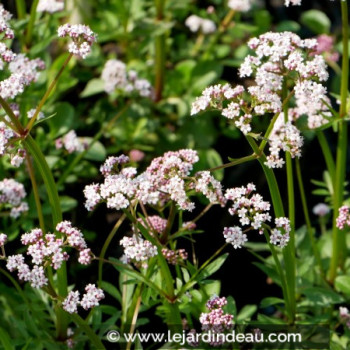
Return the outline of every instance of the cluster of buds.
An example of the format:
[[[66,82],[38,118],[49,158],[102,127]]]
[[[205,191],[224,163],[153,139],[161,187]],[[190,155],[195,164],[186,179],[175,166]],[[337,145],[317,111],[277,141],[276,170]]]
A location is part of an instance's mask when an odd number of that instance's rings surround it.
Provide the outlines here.
[[[138,222],[140,222],[143,226],[147,226],[150,230],[150,234],[151,234],[155,233],[159,235],[163,234],[167,226],[168,221],[165,219],[157,215],[151,215],[153,216],[149,216],[144,220],[138,217]]]
[[[336,226],[340,229],[344,229],[345,226],[350,226],[350,207],[346,205],[345,205],[339,208],[339,214],[336,220]]]
[[[101,78],[104,82],[104,88],[106,92],[110,94],[117,90],[123,92],[127,94],[136,93],[142,97],[146,97],[151,98],[153,95],[153,91],[152,86],[148,80],[139,78],[137,72],[133,70],[127,71],[127,67],[121,60],[111,59],[106,62],[101,75]]]
[[[58,28],[58,37],[70,37],[72,40],[68,47],[68,51],[73,54],[80,58],[85,59],[91,51],[91,47],[93,43],[97,40],[96,34],[87,26],[82,24],[73,24],[75,25],[68,24],[64,24]]]
[[[228,303],[225,297],[220,298],[214,295],[207,303],[206,306],[209,310],[209,313],[202,313],[199,320],[201,324],[202,332],[210,332],[211,338],[210,345],[214,346],[218,346],[223,344],[223,339],[216,339],[215,334],[223,334],[228,331],[232,330],[233,326],[233,315],[227,314],[224,312],[223,307]]]
[[[85,292],[80,300],[80,295],[79,291],[71,291],[62,303],[63,309],[69,313],[77,313],[77,309],[79,305],[86,310],[98,306],[100,301],[104,298],[104,293],[102,289],[98,288],[93,284],[88,284],[85,288]]]
[[[187,259],[188,257],[188,253],[183,249],[175,250],[171,250],[167,248],[163,248],[162,251],[162,253],[165,258],[168,262],[169,264],[176,265],[180,262],[181,262]]]

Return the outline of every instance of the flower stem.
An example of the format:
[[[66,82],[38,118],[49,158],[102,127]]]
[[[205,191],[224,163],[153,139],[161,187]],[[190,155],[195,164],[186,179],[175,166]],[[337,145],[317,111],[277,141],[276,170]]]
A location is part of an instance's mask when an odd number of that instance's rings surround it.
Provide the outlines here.
[[[31,45],[32,38],[35,22],[37,10],[37,5],[38,7],[39,0],[33,0],[30,12],[30,17],[26,33],[25,44],[26,42],[27,47]]]
[[[63,64],[59,71],[52,82],[39,103],[38,107],[37,107],[33,116],[28,123],[26,127],[26,131],[29,132],[32,128],[41,110],[57,83],[61,75],[66,67],[73,56],[73,55],[74,54],[70,53]]]
[[[283,295],[285,300],[290,323],[294,323],[296,309],[295,298],[295,284],[294,265],[295,261],[294,257],[294,253],[289,244],[283,250],[283,255],[285,263],[285,273],[281,271],[280,279],[281,279]],[[276,218],[285,216],[284,211],[283,204],[278,185],[275,175],[272,169],[268,168],[265,164],[266,160],[266,156],[262,153],[258,160],[262,167],[268,184],[271,197]],[[258,146],[253,138],[249,136],[246,137],[254,152],[256,153],[260,151]]]
[[[344,195],[346,168],[347,146],[347,123],[345,119],[347,112],[348,78],[349,80],[349,62],[348,43],[349,37],[348,8],[347,1],[341,1],[342,23],[342,36],[343,48],[342,67],[340,109],[339,115],[342,119],[339,123],[338,142],[337,146],[336,161],[333,214],[333,250],[329,274],[329,282],[333,284],[337,274],[337,267],[343,265],[345,258],[344,252],[346,247],[345,233],[337,228],[336,223],[336,219],[338,215],[338,211],[342,204]]]
[[[24,19],[26,14],[26,8],[25,1],[23,0],[16,0],[16,5],[17,15],[18,19]]]
[[[330,175],[331,179],[335,180],[335,165],[331,150],[328,143],[324,133],[323,131],[316,131],[316,134],[322,150],[323,156],[324,156],[328,171]]]
[[[287,183],[288,203],[288,215],[290,222],[291,227],[290,238],[288,245],[285,250],[285,257],[287,280],[288,282],[289,296],[291,304],[292,321],[294,321],[295,311],[296,311],[295,298],[295,287],[296,273],[295,250],[295,207],[294,184],[293,166],[290,152],[287,151],[285,154],[286,162]],[[287,82],[284,78],[282,89],[283,109],[284,118],[284,122],[287,123],[289,119],[288,114],[288,105],[289,95],[288,91]]]
[[[28,172],[31,180],[33,191],[35,201],[39,220],[40,227],[44,234],[45,234],[46,230],[45,229],[45,225],[43,213],[37,184],[33,167],[31,159],[29,154],[27,153],[26,152],[26,157]]]
[[[155,102],[161,101],[164,85],[165,63],[165,34],[160,34],[155,37]],[[163,19],[164,15],[164,10],[165,0],[155,0],[156,12],[156,22],[160,24]]]
[[[230,10],[224,18],[219,27],[219,32],[224,32],[227,28],[231,22],[235,14],[235,11],[231,9]]]
[[[101,287],[103,271],[102,271],[105,254],[111,242],[118,230],[122,224],[126,217],[124,213],[116,223],[111,231],[108,236],[102,248],[99,259],[98,270],[98,285]]]
[[[10,119],[14,127],[14,131],[16,131],[19,135],[23,136],[25,133],[25,131],[19,120],[15,115],[7,101],[5,100],[0,96],[0,104],[3,108]]]
[[[260,153],[260,150],[258,154],[254,153],[252,155],[244,157],[237,159],[225,164],[212,168],[208,169],[208,171],[213,172],[222,169],[238,165],[258,158]]]
[[[95,333],[85,321],[85,320],[81,318],[78,314],[72,313],[74,314],[70,314],[70,317],[77,326],[82,330],[83,330],[88,337],[94,347],[94,349],[102,350],[106,349],[101,340],[99,336],[95,334]]]
[[[314,230],[311,224],[311,222],[309,214],[307,201],[303,182],[300,164],[300,162],[298,158],[296,160],[296,171],[299,188],[304,214],[307,230],[314,255],[320,271],[322,277],[324,277],[324,273],[321,260],[320,253],[317,247],[316,242],[314,235]]]

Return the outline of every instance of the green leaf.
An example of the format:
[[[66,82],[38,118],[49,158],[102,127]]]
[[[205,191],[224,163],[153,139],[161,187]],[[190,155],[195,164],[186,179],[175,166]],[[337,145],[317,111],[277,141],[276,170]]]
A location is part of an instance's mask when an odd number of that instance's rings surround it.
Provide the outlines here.
[[[282,21],[277,25],[276,30],[278,32],[290,31],[291,32],[298,32],[300,29],[300,24],[294,21],[289,20],[286,20]]]
[[[198,95],[209,85],[214,83],[216,79],[218,79],[221,75],[223,68],[218,62],[210,61],[203,61],[197,63],[196,67],[192,70],[192,80],[191,78],[192,85],[191,85],[194,95]]]
[[[72,127],[74,119],[75,112],[73,106],[68,103],[65,102],[56,104],[52,113],[56,113],[55,117],[49,119],[48,122],[50,126],[52,137],[55,138],[69,131]]]
[[[203,280],[204,279],[210,276],[220,269],[220,268],[228,257],[228,253],[227,253],[220,256],[203,269],[203,271],[201,271],[197,277],[197,281]]]
[[[308,27],[310,29],[317,34],[328,33],[329,33],[331,25],[331,21],[330,20],[325,13],[319,10],[311,9],[313,10],[305,11],[301,16],[301,23]]]
[[[325,288],[319,287],[310,287],[303,290],[302,291],[302,295],[303,293],[306,297],[308,299],[304,301],[308,303],[308,304],[321,307],[329,307],[331,303],[332,304],[338,304],[343,302],[344,300],[342,297],[333,291]]]
[[[273,305],[279,304],[283,304],[286,302],[283,299],[275,297],[267,297],[262,300],[260,304],[260,308],[266,308]]]
[[[96,141],[88,150],[85,155],[84,158],[89,160],[96,161],[104,161],[104,160],[106,157],[106,150],[102,143],[98,141]],[[83,138],[87,141],[88,145],[90,141],[89,138]]]
[[[1,342],[5,350],[12,350],[16,349],[12,346],[11,342],[12,343],[11,339],[7,332],[2,328],[0,326],[0,344]]]
[[[247,320],[249,321],[253,315],[257,310],[257,306],[255,305],[245,305],[238,314],[236,318],[236,321],[237,323],[242,322]]]
[[[71,197],[67,196],[61,196],[60,199],[60,204],[62,212],[67,212],[71,210],[77,206],[77,200]]]
[[[102,281],[101,286],[102,289],[112,296],[117,300],[120,302],[121,302],[121,295],[119,291],[115,286],[108,282]]]
[[[220,155],[216,150],[212,149],[208,149],[205,153],[207,162],[209,167],[212,168],[214,168],[223,164],[223,163],[222,159]],[[223,179],[224,175],[224,169],[221,169],[214,172],[213,173],[213,174],[218,181],[220,181]]]
[[[338,276],[335,280],[335,288],[338,292],[342,292],[343,294],[350,295],[350,276],[346,276],[345,275],[341,276]]]
[[[84,90],[81,92],[80,97],[83,98],[89,97],[103,92],[105,91],[104,88],[105,84],[103,80],[98,78],[94,78],[88,82]]]

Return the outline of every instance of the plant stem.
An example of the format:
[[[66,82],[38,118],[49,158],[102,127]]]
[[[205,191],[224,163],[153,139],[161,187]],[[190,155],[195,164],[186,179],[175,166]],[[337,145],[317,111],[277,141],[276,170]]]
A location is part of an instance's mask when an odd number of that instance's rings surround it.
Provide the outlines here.
[[[74,313],[69,315],[71,316],[70,317],[77,326],[85,332],[94,347],[94,349],[102,350],[106,349],[98,335],[95,334],[95,333],[89,326],[85,321],[85,320],[81,318],[78,314]]]
[[[252,155],[240,158],[241,159],[237,159],[225,164],[212,168],[208,169],[208,171],[213,172],[217,171],[218,170],[234,166],[250,161],[258,158],[260,153],[260,150],[258,154],[254,153]]]
[[[296,171],[299,188],[302,204],[305,219],[307,230],[314,255],[320,271],[322,278],[325,275],[323,270],[322,263],[319,250],[318,249],[316,244],[316,240],[315,240],[313,227],[312,227],[308,209],[307,199],[305,193],[300,164],[300,162],[298,158],[296,160]]]
[[[161,101],[164,85],[165,63],[165,34],[160,34],[155,37],[155,102]],[[165,0],[155,0],[156,12],[156,22],[160,24],[163,19],[164,15],[164,10]]]
[[[290,302],[291,302],[292,321],[294,321],[295,313],[296,309],[295,302],[295,287],[296,273],[295,250],[295,207],[294,184],[293,166],[292,161],[291,155],[289,151],[285,152],[286,163],[287,181],[288,203],[288,215],[290,222],[291,228],[290,235],[290,239],[288,245],[284,251],[285,260],[288,285]],[[289,97],[287,83],[286,79],[284,79],[282,89],[283,110],[284,118],[284,122],[287,123],[289,119],[288,114],[288,103]]]
[[[155,238],[151,236],[147,229],[141,223],[137,221],[136,217],[135,217],[126,210],[124,210],[125,215],[129,218],[132,223],[139,229],[143,236],[153,244],[157,246],[158,251],[158,255],[157,257],[158,261],[158,265],[160,269],[161,275],[164,282],[165,293],[167,296],[166,300],[164,300],[164,304],[169,310],[170,318],[167,325],[176,325],[176,330],[179,331],[178,327],[181,325],[181,316],[180,312],[176,303],[176,298],[175,294],[174,283],[169,266],[162,253],[162,246]]]
[[[31,180],[33,191],[34,196],[39,220],[40,227],[44,234],[45,234],[46,230],[45,229],[45,225],[43,213],[37,184],[34,171],[32,164],[32,162],[29,154],[27,153],[26,152],[26,157],[28,172]]]
[[[98,270],[98,285],[101,286],[102,280],[103,271],[102,271],[105,254],[112,240],[126,217],[124,213],[116,223],[111,231],[108,236],[103,246],[99,257]]]
[[[338,215],[338,211],[342,204],[344,195],[347,153],[347,123],[345,119],[347,112],[348,78],[349,80],[349,62],[348,43],[349,37],[348,8],[347,1],[341,1],[342,23],[342,35],[343,49],[342,66],[341,89],[341,101],[339,114],[342,119],[339,123],[338,142],[337,146],[336,161],[333,214],[333,250],[329,274],[329,282],[333,284],[337,274],[337,269],[339,265],[342,266],[345,259],[346,240],[344,231],[338,229],[336,225],[336,219]]]
[[[16,5],[17,15],[18,19],[24,19],[26,14],[26,8],[25,1],[23,0],[16,0]]]
[[[282,285],[283,294],[286,304],[289,319],[290,323],[293,323],[295,318],[296,305],[295,302],[295,287],[294,266],[293,259],[294,261],[293,251],[288,244],[283,250],[283,255],[285,263],[285,271],[279,271],[283,274],[280,277]],[[284,212],[282,199],[280,193],[277,181],[274,174],[273,170],[269,168],[265,165],[266,160],[266,156],[262,153],[258,160],[262,167],[268,184],[271,197],[276,218],[285,216]],[[253,138],[249,136],[246,137],[254,152],[256,153],[260,151],[258,146]]]
[[[14,128],[15,127],[14,131],[15,131],[20,135],[22,136],[25,135],[25,131],[19,120],[15,115],[6,100],[4,100],[0,95],[0,104],[3,108],[13,124]]]
[[[66,67],[73,56],[71,52],[66,59],[62,66],[47,90],[44,95],[35,111],[34,115],[33,116],[28,123],[26,127],[27,132],[30,132],[41,110],[57,83],[61,75]]]
[[[30,12],[30,17],[26,33],[25,44],[26,42],[27,47],[30,46],[32,39],[33,31],[35,23],[36,16],[38,3],[39,3],[39,0],[33,0]]]
[[[224,32],[227,28],[235,14],[235,11],[231,9],[230,10],[224,18],[219,27],[219,32]]]
[[[324,133],[323,131],[316,131],[316,134],[322,150],[323,156],[324,156],[328,171],[330,175],[331,179],[335,180],[335,165],[331,150],[328,143]]]
[[[139,312],[142,299],[141,295],[142,289],[142,284],[140,287],[140,292],[139,290],[138,296],[136,300],[136,304],[134,310],[134,311],[131,322],[131,326],[129,332],[129,334],[134,334],[136,326],[136,323]],[[126,350],[130,350],[131,348],[132,343],[131,339],[130,339],[127,345]]]

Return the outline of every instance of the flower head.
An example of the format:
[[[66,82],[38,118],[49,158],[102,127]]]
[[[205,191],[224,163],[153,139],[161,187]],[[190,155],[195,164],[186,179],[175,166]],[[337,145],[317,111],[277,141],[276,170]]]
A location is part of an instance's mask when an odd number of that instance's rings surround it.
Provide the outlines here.
[[[91,31],[91,30],[87,25],[79,24],[64,24],[58,28],[58,37],[70,37],[72,40],[68,47],[68,51],[73,54],[81,58],[85,59],[91,51],[91,47],[93,43],[97,41],[97,37],[95,33]]]

